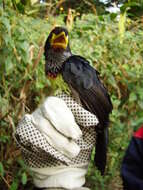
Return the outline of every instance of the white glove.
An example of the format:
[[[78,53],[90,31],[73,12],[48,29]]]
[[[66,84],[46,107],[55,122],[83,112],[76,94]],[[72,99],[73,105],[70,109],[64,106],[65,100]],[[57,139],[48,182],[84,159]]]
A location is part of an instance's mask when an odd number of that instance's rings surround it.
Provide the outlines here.
[[[56,97],[50,97],[46,99],[46,100],[39,108],[30,115],[27,117],[31,117],[31,120],[34,125],[44,136],[49,144],[55,148],[57,150],[66,156],[70,158],[76,157],[79,153],[80,151],[80,147],[75,143],[74,139],[78,139],[81,137],[82,133],[80,129],[77,124],[76,124],[73,116],[72,113],[67,107],[64,101]],[[70,137],[71,139],[68,138]]]
[[[60,99],[56,97],[48,97],[44,103],[41,107],[41,110],[43,114],[53,125],[58,131],[67,137],[77,140],[78,139],[82,136],[82,133],[79,127],[76,123],[73,115],[70,109],[69,109],[64,101],[65,100]]]

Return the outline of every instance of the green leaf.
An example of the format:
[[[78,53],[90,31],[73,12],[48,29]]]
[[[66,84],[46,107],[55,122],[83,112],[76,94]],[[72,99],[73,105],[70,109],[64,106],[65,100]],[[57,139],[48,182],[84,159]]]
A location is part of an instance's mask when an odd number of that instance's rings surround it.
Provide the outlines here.
[[[20,3],[16,3],[18,4],[16,5],[20,13],[24,14],[24,9],[25,11],[24,6],[23,4],[19,2]]]
[[[4,174],[4,168],[2,162],[0,162],[0,174],[3,178]]]
[[[119,104],[120,106],[121,101],[117,99],[113,101],[114,106],[118,108]]]
[[[27,168],[24,162],[20,157],[17,161],[21,168],[26,169],[27,169]]]
[[[7,143],[9,141],[10,137],[11,136],[2,135],[4,136],[0,136],[0,142]]]
[[[137,98],[136,94],[132,92],[129,97],[129,102],[133,102],[137,100]]]
[[[113,20],[117,17],[117,13],[111,13],[110,16],[111,20]]]
[[[15,180],[13,181],[11,186],[10,189],[11,190],[17,190],[18,188],[18,180],[17,179],[13,179]]]
[[[6,73],[9,74],[10,72],[11,70],[12,72],[13,66],[12,61],[10,55],[5,61],[5,65]]]
[[[126,17],[126,12],[125,12],[121,14],[120,13],[119,25],[118,23],[119,30],[120,42],[122,45],[124,37],[125,33],[125,29]]]
[[[138,104],[139,105],[142,110],[143,108],[143,102],[141,101],[139,101]]]
[[[25,172],[22,174],[22,176],[21,181],[24,186],[27,182],[27,176]]]
[[[20,0],[15,0],[16,4],[20,2]]]
[[[10,33],[11,27],[9,20],[10,19],[5,18],[7,17],[2,17],[1,23],[2,21],[2,23],[6,28],[8,32],[9,33]]]

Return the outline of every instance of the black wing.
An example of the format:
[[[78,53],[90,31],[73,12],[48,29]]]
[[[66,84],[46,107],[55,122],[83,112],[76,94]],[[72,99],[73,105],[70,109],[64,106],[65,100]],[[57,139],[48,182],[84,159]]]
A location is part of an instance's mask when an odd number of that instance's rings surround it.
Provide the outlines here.
[[[74,88],[78,93],[82,102],[92,113],[96,114],[100,122],[100,123],[105,124],[108,120],[109,114],[112,110],[112,104],[110,98],[106,89],[99,79],[98,76],[99,73],[92,67],[90,66],[88,61],[83,58],[79,56],[71,56],[65,63],[64,65],[63,72],[62,72],[64,80]]]
[[[95,163],[100,170],[103,175],[105,167],[106,161],[106,155],[108,130],[107,128],[109,119],[109,114],[112,110],[112,104],[106,88],[104,86],[99,79],[98,74],[99,74],[94,68],[90,66],[89,62],[83,58],[79,56],[74,55],[69,58],[64,64],[62,74],[64,79],[68,84],[72,86],[72,88],[78,92],[81,101],[84,107],[88,110],[93,113],[98,117],[99,121],[98,129],[97,133],[96,150],[95,159]]]

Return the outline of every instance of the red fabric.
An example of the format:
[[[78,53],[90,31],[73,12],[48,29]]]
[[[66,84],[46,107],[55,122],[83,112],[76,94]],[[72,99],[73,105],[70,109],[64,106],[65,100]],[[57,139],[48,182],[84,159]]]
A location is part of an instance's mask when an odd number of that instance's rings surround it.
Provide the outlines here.
[[[142,138],[143,140],[143,124],[134,134],[133,136],[138,138]]]

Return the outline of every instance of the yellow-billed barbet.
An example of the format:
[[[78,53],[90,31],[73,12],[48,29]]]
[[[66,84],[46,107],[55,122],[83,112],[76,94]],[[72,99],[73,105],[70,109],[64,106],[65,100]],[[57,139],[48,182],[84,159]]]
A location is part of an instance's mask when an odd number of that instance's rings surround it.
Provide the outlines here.
[[[106,164],[106,159],[108,140],[108,135],[109,115],[112,110],[112,104],[108,93],[102,82],[100,81],[98,75],[100,74],[94,68],[90,66],[89,62],[84,58],[78,55],[73,55],[70,48],[69,44],[68,33],[67,29],[60,27],[55,27],[51,32],[48,37],[45,44],[44,52],[46,64],[45,65],[45,73],[49,76],[55,78],[59,74],[61,74],[64,80],[68,85],[70,89],[75,91],[78,95],[83,106],[89,111],[93,113],[98,117],[99,121],[98,127],[96,127],[97,136],[96,139],[96,151],[94,161],[95,159],[95,164],[100,171],[103,176]]]

